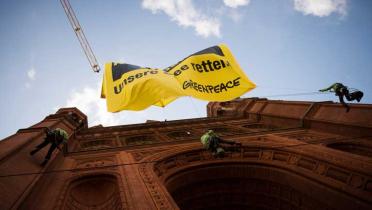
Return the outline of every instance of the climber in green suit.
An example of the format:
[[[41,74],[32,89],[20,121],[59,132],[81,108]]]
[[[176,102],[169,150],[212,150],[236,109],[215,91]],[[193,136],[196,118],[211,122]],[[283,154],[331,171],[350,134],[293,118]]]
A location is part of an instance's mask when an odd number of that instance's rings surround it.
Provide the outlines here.
[[[225,151],[222,145],[220,144],[224,144],[235,145],[241,146],[241,143],[235,143],[237,142],[222,139],[212,130],[208,130],[205,134],[201,136],[201,143],[203,144],[204,148],[212,152],[214,156],[216,156],[223,157],[225,152]]]
[[[45,166],[51,157],[52,153],[57,147],[60,151],[61,149],[59,146],[61,143],[66,144],[68,139],[68,135],[66,131],[62,129],[58,128],[57,128],[53,130],[46,129],[46,136],[43,142],[36,146],[35,149],[30,152],[30,155],[33,155],[41,149],[43,148],[49,144],[51,144],[46,156],[45,155],[45,159],[41,165],[44,166]]]
[[[341,83],[335,83],[333,84],[327,88],[322,89],[318,91],[323,92],[328,91],[335,92],[335,95],[338,96],[341,104],[346,107],[346,112],[349,112],[350,108],[344,101],[343,97],[345,96],[348,101],[350,101],[357,100],[359,103],[363,96],[363,92],[358,90],[350,93],[350,92],[347,86],[345,86]]]

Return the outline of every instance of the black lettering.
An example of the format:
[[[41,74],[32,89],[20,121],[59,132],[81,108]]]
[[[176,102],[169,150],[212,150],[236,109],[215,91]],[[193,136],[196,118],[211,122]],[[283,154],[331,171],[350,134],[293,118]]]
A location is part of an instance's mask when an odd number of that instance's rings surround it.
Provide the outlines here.
[[[128,79],[128,83],[130,83],[134,80],[134,76],[130,76],[126,79]]]
[[[223,68],[225,68],[226,67],[224,61],[222,60],[220,60]]]
[[[227,89],[224,83],[221,83],[220,88],[222,93],[223,90],[227,91]]]
[[[214,61],[213,64],[215,70],[217,70],[221,69],[221,65],[219,61]]]
[[[205,92],[209,93],[208,88],[207,90],[207,86],[203,85],[202,88],[203,91],[201,92]]]
[[[143,73],[137,73],[135,76],[137,79],[142,77],[143,75]]]
[[[159,72],[157,71],[153,70],[149,72],[152,74],[157,74]]]
[[[200,72],[200,73],[213,71],[228,67],[230,65],[229,61],[221,59],[219,60],[212,61],[208,60],[205,60],[198,64],[191,63],[193,70],[196,71]],[[181,68],[182,72],[183,71],[189,68],[187,65],[183,65]]]
[[[195,66],[195,64],[193,63],[191,63],[192,66],[194,71],[196,71]]]
[[[204,61],[202,61],[202,65],[205,72],[209,72],[209,71],[206,66],[208,64]]]
[[[190,83],[187,81],[186,80],[183,84],[183,89],[188,89],[186,88],[190,87]]]
[[[219,85],[215,85],[217,86],[214,86],[214,91],[215,93],[219,93],[220,92]]]
[[[210,71],[214,71],[214,70],[211,64],[213,63],[209,60],[207,60],[207,63]]]
[[[233,80],[234,87],[235,86],[239,86],[240,84],[239,79],[241,78],[239,77]]]
[[[193,82],[193,87],[196,91],[197,89],[197,83],[195,82]]]
[[[213,93],[213,86],[209,85],[207,86],[210,92]]]
[[[177,70],[174,72],[174,76],[177,76],[181,74],[182,73],[181,70]]]
[[[195,64],[196,68],[198,72],[203,72],[202,66],[199,64]]]
[[[180,69],[183,71],[188,69],[190,68],[186,65],[183,65]]]
[[[120,83],[118,87],[116,86],[115,85],[114,90],[115,94],[119,94],[122,90],[123,86],[122,82],[121,85]]]
[[[233,88],[234,86],[232,82],[233,81],[229,81],[226,83],[226,87],[229,88]]]

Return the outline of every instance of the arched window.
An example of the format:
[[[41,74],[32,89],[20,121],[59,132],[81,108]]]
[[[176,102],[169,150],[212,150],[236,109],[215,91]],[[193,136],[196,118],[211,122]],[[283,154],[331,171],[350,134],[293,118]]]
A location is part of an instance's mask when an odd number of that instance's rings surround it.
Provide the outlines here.
[[[189,131],[175,131],[167,133],[167,137],[168,136],[173,139],[179,140],[183,140],[195,138],[195,134],[194,136],[193,132]]]
[[[167,189],[180,209],[242,209],[278,209],[278,205],[283,209],[332,209],[317,196],[311,197],[312,194],[306,192],[307,188],[316,189],[316,185],[310,181],[306,181],[299,179],[297,175],[273,168],[261,167],[239,164],[214,164],[212,165],[193,167],[178,172],[173,176],[167,178],[164,184]],[[277,177],[273,180],[269,175]],[[286,181],[290,177],[291,182]],[[297,187],[295,183],[301,183]]]
[[[153,170],[170,194],[179,208],[184,210],[193,209],[265,209],[269,210],[282,209],[368,209],[369,204],[363,203],[362,198],[358,198],[354,195],[346,195],[328,184],[320,185],[319,180],[324,183],[330,183],[330,179],[348,186],[351,172],[334,166],[325,162],[305,156],[299,157],[299,153],[291,153],[284,151],[262,150],[244,148],[249,154],[248,156],[240,155],[241,159],[233,155],[226,161],[217,161],[213,158],[206,158],[205,153],[200,150],[189,151],[169,156],[157,162]],[[361,187],[358,195],[369,195],[368,189],[364,190]],[[358,186],[362,186],[365,179],[360,177],[356,183]],[[325,176],[321,179],[313,179],[311,173],[316,176]]]
[[[139,136],[135,136],[125,137],[121,140],[125,142],[125,144],[130,146],[137,145],[149,144],[154,143],[159,141],[153,136],[147,135],[137,135]]]
[[[120,192],[116,176],[102,174],[104,175],[101,175],[84,176],[72,182],[69,186],[66,193],[63,206],[63,209],[91,209],[95,210],[112,209],[122,209],[122,203],[120,195]]]
[[[81,150],[91,150],[102,149],[109,148],[113,147],[113,142],[110,140],[94,140],[96,141],[91,141],[81,142],[80,144]]]

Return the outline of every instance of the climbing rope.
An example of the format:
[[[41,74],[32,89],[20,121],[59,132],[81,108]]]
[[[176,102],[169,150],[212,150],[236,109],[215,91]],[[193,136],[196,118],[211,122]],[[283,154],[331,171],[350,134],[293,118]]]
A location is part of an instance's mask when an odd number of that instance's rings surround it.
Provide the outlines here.
[[[311,89],[304,89],[300,88],[286,87],[279,87],[267,86],[257,85],[256,87],[265,89],[280,90],[284,90],[299,91],[314,91]]]
[[[317,92],[304,92],[300,93],[286,94],[271,95],[265,96],[261,96],[259,97],[266,98],[281,97],[291,96],[295,96],[310,95],[320,95],[329,94],[332,92],[321,92],[315,91]]]
[[[197,107],[194,103],[193,98],[192,100],[191,96],[188,96],[188,97],[190,100],[194,109],[194,110],[197,114],[200,119],[202,116],[202,115],[197,108]]]
[[[147,161],[131,163],[125,163],[115,164],[103,166],[98,166],[86,168],[70,169],[66,169],[52,170],[41,172],[30,172],[14,174],[0,175],[0,178],[4,178],[22,176],[34,175],[49,174],[55,173],[70,172],[82,171],[98,169],[117,167],[124,166],[139,165],[143,164],[156,163],[160,162],[157,160],[155,161]],[[291,148],[308,145],[315,145],[325,141],[334,139],[335,138],[330,138],[328,139],[320,139],[303,143],[295,144],[294,145],[278,146],[269,147],[266,149],[280,149]],[[339,141],[348,141],[348,142],[355,139],[368,138],[372,137],[371,135],[367,135],[369,136],[359,136],[350,138],[336,139]],[[257,145],[255,146],[259,146],[261,145]]]

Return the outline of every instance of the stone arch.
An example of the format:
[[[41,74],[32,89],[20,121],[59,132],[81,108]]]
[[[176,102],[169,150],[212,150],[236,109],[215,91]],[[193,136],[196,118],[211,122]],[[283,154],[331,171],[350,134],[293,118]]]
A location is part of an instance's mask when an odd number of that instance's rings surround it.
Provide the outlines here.
[[[316,187],[308,185],[305,180],[291,173],[287,173],[279,169],[275,168],[239,163],[221,163],[217,164],[207,164],[196,167],[189,168],[174,174],[165,180],[164,184],[179,207],[184,210],[191,209],[254,209],[332,209],[327,204],[311,196],[311,193],[305,193],[306,190],[317,191]]]
[[[61,201],[56,209],[86,210],[85,209],[95,210],[108,209],[124,209],[125,207],[123,200],[122,190],[120,185],[119,178],[116,174],[112,173],[106,173],[90,173],[73,177],[67,181],[64,189],[62,193]]]
[[[190,147],[178,150],[167,151],[145,158],[148,161],[153,161],[157,163],[141,166],[140,172],[149,189],[154,189],[153,196],[159,208],[179,207],[183,209],[302,209],[351,209],[357,207],[361,209],[370,209],[372,201],[371,197],[372,193],[368,186],[372,181],[372,177],[365,176],[333,164],[328,161],[305,155],[291,150],[256,147],[244,147],[241,151],[228,153],[224,159],[216,159],[208,152]],[[356,199],[355,193],[359,195]]]

